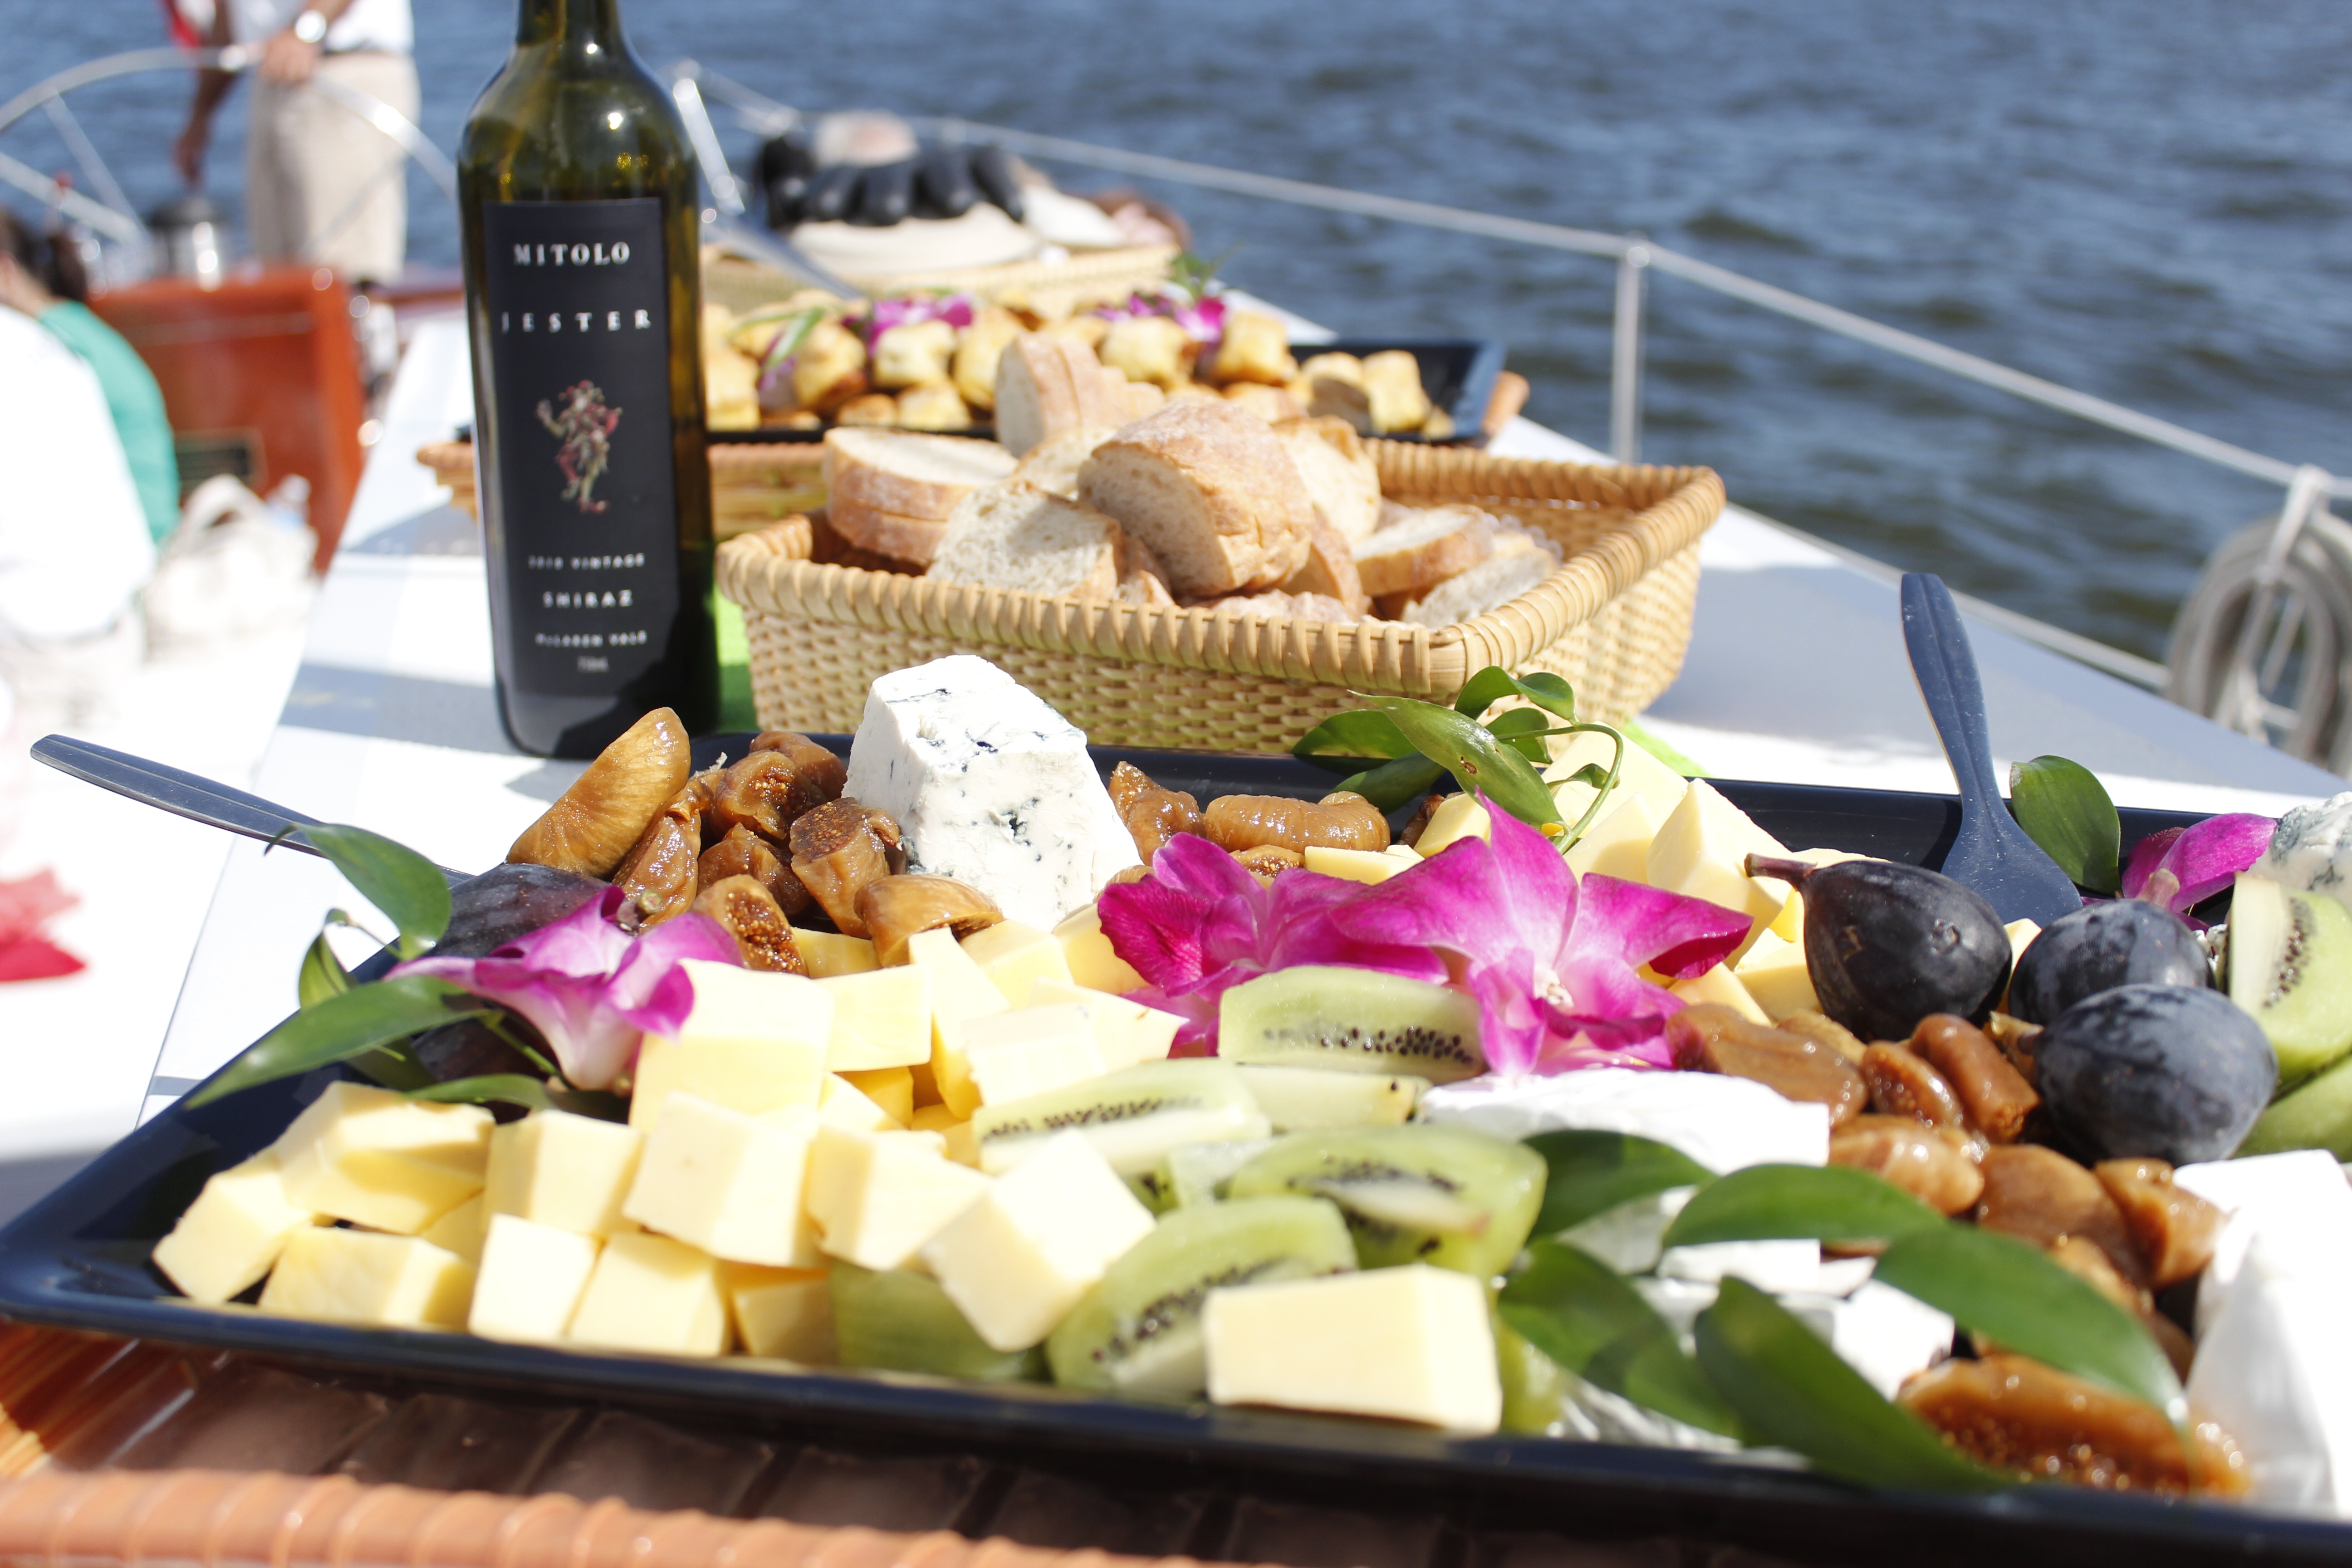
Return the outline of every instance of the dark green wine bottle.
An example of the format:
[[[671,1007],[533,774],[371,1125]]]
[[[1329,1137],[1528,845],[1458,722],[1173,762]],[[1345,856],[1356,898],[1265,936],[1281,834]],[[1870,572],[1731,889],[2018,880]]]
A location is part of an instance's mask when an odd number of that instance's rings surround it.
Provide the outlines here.
[[[500,712],[509,738],[528,753],[588,757],[653,707],[674,707],[691,733],[715,726],[718,682],[710,601],[712,545],[700,341],[699,207],[695,157],[670,98],[625,43],[615,0],[522,0],[516,47],[475,105],[461,141],[459,195],[475,394],[475,437]]]

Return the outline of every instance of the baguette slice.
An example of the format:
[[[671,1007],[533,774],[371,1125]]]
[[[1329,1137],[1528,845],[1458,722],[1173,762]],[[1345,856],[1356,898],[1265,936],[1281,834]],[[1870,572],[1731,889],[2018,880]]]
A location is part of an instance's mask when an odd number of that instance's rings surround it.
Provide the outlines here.
[[[1361,618],[1358,613],[1338,600],[1324,595],[1268,591],[1248,595],[1229,596],[1190,606],[1219,611],[1232,611],[1248,618],[1285,617],[1339,624],[1350,623]]]
[[[926,564],[861,549],[849,542],[831,523],[831,508],[817,508],[804,517],[811,531],[806,558],[815,563],[920,576]]]
[[[1178,399],[1130,425],[1097,448],[1079,471],[1079,499],[1113,518],[1158,555],[1172,591],[1197,598],[1274,586],[1290,576],[1306,560],[1315,513],[1298,468],[1268,425],[1221,399]]]
[[[1307,561],[1280,585],[1287,593],[1326,596],[1346,606],[1351,614],[1360,614],[1370,607],[1370,596],[1365,592],[1347,541],[1318,511],[1311,517]]]
[[[1494,554],[1494,526],[1492,517],[1474,507],[1455,506],[1433,509],[1404,517],[1376,531],[1354,548],[1354,561],[1363,590],[1373,596],[1424,592]]]
[[[1382,506],[1378,470],[1372,457],[1344,420],[1328,418],[1283,421],[1274,427],[1298,467],[1317,510],[1354,550],[1380,526]]]
[[[920,573],[933,558],[949,525],[944,521],[910,517],[881,510],[835,496],[826,510],[831,529],[846,546],[865,555],[904,563],[906,568]]]
[[[898,431],[837,428],[827,433],[824,445],[824,476],[833,504],[857,504],[877,512],[943,522],[971,489],[1008,478],[1016,463],[1013,456],[993,442]],[[882,547],[851,535],[854,541],[871,550]],[[849,526],[837,519],[835,525],[849,533]]]
[[[1469,621],[1528,592],[1551,574],[1557,564],[1548,553],[1531,547],[1501,551],[1440,584],[1417,602],[1406,605],[1397,619],[1436,628]]]
[[[972,491],[957,508],[925,575],[935,580],[1102,600],[1113,599],[1119,588],[1128,553],[1119,526],[1108,516],[1020,479]]]
[[[1049,492],[1076,501],[1079,469],[1098,446],[1117,434],[1113,426],[1086,426],[1066,431],[1032,447],[1018,464],[1012,478],[1027,481]]]
[[[1120,373],[1106,368],[1085,343],[1064,334],[1028,333],[1011,342],[998,359],[994,416],[999,441],[1015,457],[1025,456],[1033,447],[1066,431],[1088,426],[1120,426],[1157,406],[1162,395],[1155,385],[1129,383]]]

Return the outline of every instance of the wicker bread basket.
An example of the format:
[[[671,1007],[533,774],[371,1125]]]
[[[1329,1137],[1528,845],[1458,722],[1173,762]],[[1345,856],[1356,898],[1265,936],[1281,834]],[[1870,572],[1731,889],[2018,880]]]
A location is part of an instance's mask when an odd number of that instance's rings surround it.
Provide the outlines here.
[[[1585,466],[1490,457],[1473,451],[1370,441],[1385,496],[1408,505],[1469,501],[1536,528],[1563,546],[1564,563],[1528,593],[1467,623],[1437,628],[1380,621],[1332,624],[1199,609],[1136,606],[965,585],[811,560],[814,528],[803,516],[733,538],[718,552],[719,591],[743,609],[758,719],[763,727],[839,732],[856,729],[870,683],[882,673],[957,652],[989,657],[1101,743],[1242,752],[1280,752],[1360,690],[1446,698],[1484,666],[1558,672],[1575,687],[1582,713],[1607,720],[1637,714],[1675,679],[1689,638],[1698,574],[1698,542],[1725,502],[1721,482],[1712,469]]]

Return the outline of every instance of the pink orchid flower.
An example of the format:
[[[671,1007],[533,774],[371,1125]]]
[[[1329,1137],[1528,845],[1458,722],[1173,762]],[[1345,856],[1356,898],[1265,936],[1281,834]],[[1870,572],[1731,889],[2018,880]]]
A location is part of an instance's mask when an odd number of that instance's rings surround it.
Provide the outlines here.
[[[2138,898],[2157,871],[2169,872],[2179,885],[2164,903],[2172,912],[2186,918],[2193,906],[2229,886],[2238,873],[2249,869],[2266,851],[2276,824],[2273,818],[2242,813],[2219,815],[2185,828],[2168,828],[2141,839],[2128,857],[2120,877],[2121,897]]]
[[[627,896],[619,888],[607,888],[596,900],[480,958],[427,956],[399,965],[393,973],[431,975],[512,1011],[530,1022],[548,1042],[567,1081],[580,1089],[606,1089],[634,1065],[641,1033],[671,1034],[682,1026],[694,1003],[693,984],[680,961],[694,959],[740,965],[740,951],[725,929],[705,915],[686,913],[632,937],[614,922]]]

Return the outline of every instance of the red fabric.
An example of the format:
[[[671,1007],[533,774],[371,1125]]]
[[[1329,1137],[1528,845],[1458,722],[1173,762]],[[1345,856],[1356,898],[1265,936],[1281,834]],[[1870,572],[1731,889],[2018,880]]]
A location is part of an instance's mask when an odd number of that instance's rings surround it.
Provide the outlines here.
[[[52,917],[77,905],[79,900],[58,884],[53,870],[46,870],[13,882],[0,882],[0,983],[51,978],[74,973],[86,967],[84,962],[61,949],[41,934],[41,930]]]
[[[173,0],[161,0],[167,20],[168,30],[172,43],[180,48],[194,49],[207,47],[207,40],[190,21]]]
[[[83,961],[40,937],[27,937],[0,948],[0,983],[57,978],[77,973],[87,967]]]

